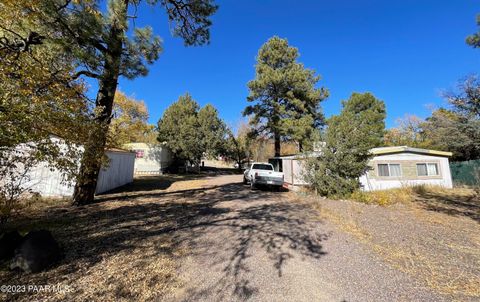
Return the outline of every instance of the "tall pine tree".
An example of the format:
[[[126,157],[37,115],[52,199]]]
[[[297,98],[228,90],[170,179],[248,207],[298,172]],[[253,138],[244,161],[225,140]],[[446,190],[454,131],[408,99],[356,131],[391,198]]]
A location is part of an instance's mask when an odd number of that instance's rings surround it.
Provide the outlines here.
[[[130,79],[140,76],[145,76],[148,72],[147,66],[157,59],[161,50],[161,39],[154,36],[151,27],[129,29],[137,17],[137,7],[142,2],[138,0],[107,0],[105,9],[101,0],[83,0],[79,1],[63,0],[44,0],[40,9],[48,17],[41,21],[55,30],[53,35],[44,37],[63,47],[64,53],[73,54],[77,71],[74,77],[88,77],[98,81],[98,89],[93,107],[95,129],[89,133],[82,159],[80,171],[75,188],[73,197],[76,204],[85,204],[93,200],[99,171],[106,142],[108,129],[111,121],[114,97],[118,82],[120,76]],[[201,45],[209,42],[210,17],[217,9],[212,0],[145,0],[150,5],[158,4],[165,8],[175,36],[183,38],[185,45]]]
[[[256,72],[255,79],[247,83],[250,93],[247,100],[255,104],[247,106],[244,112],[244,116],[251,116],[251,123],[256,130],[257,134],[267,134],[274,138],[275,150],[275,156],[281,156],[281,140],[292,140],[298,142],[301,150],[304,144],[309,141],[316,129],[320,128],[324,123],[324,116],[320,109],[320,104],[328,95],[328,91],[324,88],[315,88],[320,78],[313,70],[305,68],[302,63],[296,62],[299,56],[298,49],[290,46],[287,40],[275,36],[267,41],[260,49],[257,58]]]

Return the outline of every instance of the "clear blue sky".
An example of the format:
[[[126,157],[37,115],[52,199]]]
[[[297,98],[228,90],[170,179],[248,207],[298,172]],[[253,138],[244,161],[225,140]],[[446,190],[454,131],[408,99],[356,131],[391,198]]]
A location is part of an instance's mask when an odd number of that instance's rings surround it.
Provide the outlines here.
[[[235,124],[241,119],[241,113],[247,104],[246,97],[248,93],[246,83],[254,77],[255,58],[259,47],[273,35],[288,38],[290,44],[298,48],[301,54],[300,61],[323,77],[319,84],[330,89],[330,97],[321,105],[327,117],[341,110],[341,100],[348,98],[352,92],[370,92],[387,103],[387,127],[394,126],[397,118],[409,113],[425,117],[429,115],[428,104],[442,105],[443,101],[439,95],[442,90],[454,87],[457,80],[469,74],[480,71],[480,50],[473,49],[465,44],[465,37],[476,31],[475,17],[480,11],[480,2],[471,0],[390,0],[289,1],[283,0],[248,0],[236,1],[217,1],[220,7],[213,19],[211,31],[211,44],[203,47],[184,47],[182,39],[171,36],[165,15],[161,7],[153,8],[143,5],[139,11],[138,26],[151,25],[164,41],[164,50],[159,59],[151,68],[148,76],[130,81],[123,78],[120,82],[120,89],[146,102],[150,112],[150,122],[156,124],[165,109],[181,95],[188,91],[201,105],[212,103],[228,123]]]

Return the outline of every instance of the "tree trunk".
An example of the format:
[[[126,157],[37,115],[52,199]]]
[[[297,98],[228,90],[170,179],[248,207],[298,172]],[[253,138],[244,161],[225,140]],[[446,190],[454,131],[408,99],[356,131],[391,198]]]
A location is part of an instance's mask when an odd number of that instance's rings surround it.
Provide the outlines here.
[[[298,143],[299,147],[299,151],[300,153],[303,152],[303,144],[301,141]]]
[[[275,153],[275,157],[279,157],[281,154],[281,146],[280,135],[278,131],[277,130],[274,134],[274,141]]]
[[[99,88],[96,99],[96,109],[100,109],[94,120],[95,128],[90,132],[88,140],[84,147],[85,149],[82,156],[80,171],[74,191],[73,200],[74,204],[81,205],[87,204],[93,202],[99,173],[104,155],[108,131],[111,119],[114,97],[118,82],[123,44],[123,30],[118,23],[113,23],[110,32],[107,47],[105,54],[104,70],[99,81]],[[125,1],[124,13],[125,19],[129,1]]]

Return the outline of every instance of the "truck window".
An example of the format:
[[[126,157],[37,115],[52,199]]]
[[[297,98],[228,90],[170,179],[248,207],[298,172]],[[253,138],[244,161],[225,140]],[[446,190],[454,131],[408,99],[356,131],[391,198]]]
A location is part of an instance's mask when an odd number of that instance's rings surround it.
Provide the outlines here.
[[[271,165],[267,164],[254,164],[252,168],[252,169],[261,170],[271,170],[269,171],[273,170],[273,167]]]

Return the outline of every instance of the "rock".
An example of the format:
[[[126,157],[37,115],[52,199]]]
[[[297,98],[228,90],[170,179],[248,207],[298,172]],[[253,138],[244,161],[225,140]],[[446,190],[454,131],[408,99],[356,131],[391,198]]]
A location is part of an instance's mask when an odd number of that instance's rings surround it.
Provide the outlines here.
[[[15,255],[10,268],[13,269],[19,269],[28,273],[41,271],[50,267],[61,259],[61,252],[58,244],[55,240],[50,232],[45,230],[41,230],[39,231],[32,231],[25,236],[23,241],[19,247],[15,251]]]
[[[0,261],[5,260],[7,260],[13,257],[15,249],[20,245],[23,239],[23,237],[15,230],[16,231],[11,231],[4,234],[0,239]]]

